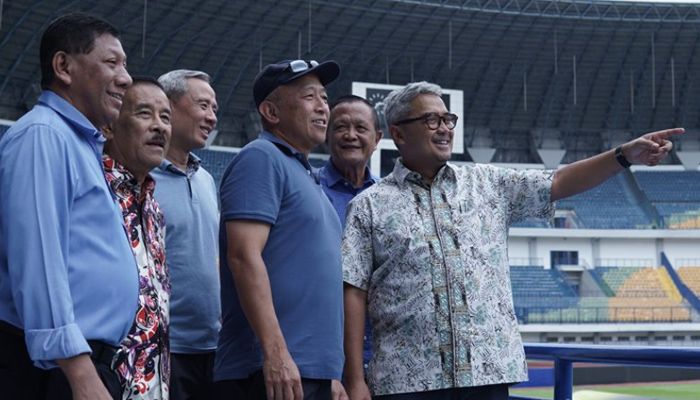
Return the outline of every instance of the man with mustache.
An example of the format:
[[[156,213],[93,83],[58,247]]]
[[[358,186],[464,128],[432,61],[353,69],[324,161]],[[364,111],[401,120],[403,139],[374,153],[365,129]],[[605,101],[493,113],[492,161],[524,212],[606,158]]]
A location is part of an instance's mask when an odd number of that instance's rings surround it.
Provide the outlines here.
[[[121,213],[105,181],[101,159],[104,137],[100,130],[117,119],[125,92],[131,83],[117,29],[106,21],[86,14],[69,14],[52,21],[42,35],[40,47],[41,86],[43,90],[35,107],[12,126],[0,139],[0,361],[2,397],[10,399],[52,399],[101,400],[121,397],[119,381],[111,366],[113,355],[133,323],[138,289],[137,269],[123,226]]]
[[[221,312],[220,299],[218,239],[219,217],[216,185],[211,175],[202,166],[199,158],[191,151],[204,147],[209,136],[216,126],[218,105],[215,92],[211,85],[209,75],[200,71],[178,69],[167,73],[158,78],[171,102],[172,110],[172,135],[166,158],[151,174],[157,182],[155,196],[165,216],[166,230],[167,263],[171,281],[170,326],[171,371],[170,394],[171,400],[211,400],[214,357],[218,339]]]
[[[328,399],[331,395],[331,380],[341,378],[343,360],[342,335],[342,274],[340,262],[341,224],[333,208],[317,181],[308,160],[309,152],[324,141],[329,114],[325,87],[339,76],[339,65],[331,61],[324,62],[293,60],[266,65],[254,81],[254,97],[264,130],[259,138],[245,146],[228,167],[221,184],[222,229],[220,239],[221,259],[225,267],[221,269],[223,322],[215,364],[216,398],[285,399]]]
[[[171,114],[170,103],[163,89],[154,78],[134,78],[133,84],[126,92],[119,116],[105,133],[107,140],[103,157],[105,176],[121,209],[124,224],[138,268],[139,280],[139,293],[135,319],[114,360],[114,365],[120,377],[123,388],[122,399],[169,400],[169,374],[168,315],[170,288],[169,276],[165,260],[165,225],[162,214],[154,197],[155,182],[148,173],[163,161],[171,132]]]
[[[391,92],[385,100],[385,116],[393,139],[401,155],[391,174],[359,195],[350,203],[342,246],[345,287],[346,349],[356,354],[348,355],[344,373],[346,390],[351,399],[370,399],[415,400],[459,399],[508,400],[508,384],[527,380],[527,366],[513,305],[507,251],[507,231],[510,224],[527,217],[552,217],[555,201],[590,189],[634,163],[656,165],[667,156],[672,146],[669,136],[682,133],[684,129],[672,129],[650,133],[599,155],[567,165],[556,171],[514,170],[481,164],[459,167],[449,164],[458,116],[448,111],[441,97],[441,87],[431,83],[417,82]],[[361,359],[363,321],[367,310],[373,329],[373,353],[365,383]]]

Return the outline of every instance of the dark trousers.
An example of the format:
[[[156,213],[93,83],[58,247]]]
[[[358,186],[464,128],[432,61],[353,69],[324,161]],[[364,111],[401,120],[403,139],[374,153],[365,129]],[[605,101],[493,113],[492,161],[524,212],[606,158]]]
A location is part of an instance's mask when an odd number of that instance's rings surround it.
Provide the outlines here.
[[[507,384],[500,384],[496,385],[490,385],[462,388],[458,388],[438,390],[424,392],[406,393],[392,395],[374,396],[373,399],[378,400],[508,400],[509,393]]]
[[[191,354],[171,353],[170,400],[209,400],[212,398],[213,380],[213,369],[215,352],[211,352]]]
[[[16,400],[72,400],[72,392],[68,380],[60,368],[45,370],[35,367],[28,354],[22,331],[0,321],[0,388],[2,388],[2,398]],[[121,400],[122,390],[117,374],[111,369],[111,357],[114,353],[114,349],[98,342],[89,342],[93,351],[91,357],[98,374],[109,392],[115,400]]]
[[[260,370],[255,372],[245,379],[227,380],[214,382],[214,399],[219,400],[266,400],[267,398],[263,372]],[[304,400],[327,400],[331,399],[331,380],[307,379],[302,377],[302,387],[304,396]]]

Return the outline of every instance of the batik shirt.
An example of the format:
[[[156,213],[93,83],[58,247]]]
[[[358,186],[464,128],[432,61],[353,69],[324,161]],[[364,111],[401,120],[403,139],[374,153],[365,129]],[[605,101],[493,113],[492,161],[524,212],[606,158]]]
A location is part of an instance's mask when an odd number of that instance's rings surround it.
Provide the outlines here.
[[[373,395],[405,393],[523,381],[527,379],[527,368],[513,305],[507,253],[507,233],[509,224],[526,217],[551,217],[555,209],[550,201],[551,173],[542,171],[519,171],[484,165],[457,167],[448,164],[440,170],[431,184],[426,184],[418,173],[409,170],[398,160],[392,174],[359,195],[350,203],[342,247],[345,282],[368,292],[368,313],[373,329],[373,357],[369,365],[367,380]]]
[[[155,183],[149,175],[141,186],[129,171],[108,156],[104,156],[103,161],[106,178],[121,207],[127,233],[137,263],[139,278],[139,293],[138,304],[133,325],[126,337],[122,341],[113,363],[123,385],[123,399],[167,400],[169,396],[168,384],[170,375],[168,333],[170,283],[165,261],[165,225],[163,216],[153,196]]]

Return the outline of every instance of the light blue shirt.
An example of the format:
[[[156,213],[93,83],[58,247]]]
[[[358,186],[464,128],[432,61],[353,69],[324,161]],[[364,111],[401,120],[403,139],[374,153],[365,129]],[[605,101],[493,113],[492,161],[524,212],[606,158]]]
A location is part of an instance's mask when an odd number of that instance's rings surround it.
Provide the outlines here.
[[[69,103],[51,91],[44,91],[35,107],[12,126],[0,139],[0,319],[24,330],[28,353],[37,366],[43,368],[56,367],[55,361],[90,352],[87,340],[98,340],[114,346],[119,345],[133,323],[137,306],[138,280],[136,263],[124,230],[121,213],[105,181],[101,159],[104,137],[82,114]]]
[[[169,268],[171,281],[170,316],[170,344],[172,353],[199,353],[215,350],[217,345],[221,311],[220,298],[218,239],[219,217],[216,186],[211,175],[199,165],[199,159],[191,153],[187,172],[183,172],[168,160],[164,160],[159,167],[150,172],[156,183],[155,196],[165,217],[166,225],[166,261]]]

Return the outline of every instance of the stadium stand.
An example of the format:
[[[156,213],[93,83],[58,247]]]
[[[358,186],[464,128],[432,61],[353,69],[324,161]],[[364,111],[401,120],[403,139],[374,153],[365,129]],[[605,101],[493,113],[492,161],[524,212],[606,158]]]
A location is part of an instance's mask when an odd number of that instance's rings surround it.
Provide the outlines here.
[[[597,229],[625,229],[648,228],[652,226],[653,222],[650,216],[646,214],[636,201],[634,196],[631,192],[624,177],[619,174],[608,180],[601,185],[589,191],[558,202],[556,207],[561,210],[572,210],[575,214],[580,228]]]
[[[700,266],[684,266],[678,268],[677,272],[679,276],[685,285],[697,295],[700,296]]]
[[[700,171],[666,171],[662,172],[646,171],[636,171],[634,175],[644,193],[656,208],[663,219],[665,227],[674,229],[695,228],[700,227]]]
[[[513,295],[518,305],[526,307],[547,307],[560,306],[568,303],[575,304],[578,296],[572,287],[570,286],[556,269],[545,269],[541,266],[511,266],[511,279],[513,290]]]
[[[615,321],[687,321],[690,317],[687,307],[682,307],[682,299],[678,290],[673,284],[665,269],[652,267],[596,267],[592,273],[598,274],[603,282],[615,293],[609,300],[610,320]]]
[[[375,1],[367,0],[348,2],[344,0],[268,2],[241,0],[234,5],[213,1],[194,6],[179,2],[133,2],[114,3],[103,1],[70,3],[69,9],[108,16],[123,33],[123,45],[129,56],[129,69],[133,74],[157,76],[177,65],[211,72],[219,97],[219,135],[215,144],[240,147],[253,137],[257,120],[251,98],[253,78],[262,65],[279,58],[334,59],[344,67],[339,81],[329,88],[331,99],[350,92],[353,81],[398,84],[425,79],[464,92],[464,107],[459,120],[492,131],[496,162],[538,162],[535,150],[527,137],[533,129],[557,129],[567,150],[564,163],[605,150],[604,131],[635,132],[680,125],[698,129],[700,113],[694,89],[700,64],[696,32],[698,4],[652,4],[576,1],[560,3],[541,0],[522,2]],[[61,2],[6,1],[3,8],[0,104],[4,118],[15,118],[28,109],[38,95],[38,29],[67,9]]]
[[[219,187],[223,174],[231,161],[237,153],[236,152],[222,151],[218,151],[202,149],[203,150],[196,150],[195,153],[201,160],[203,166],[212,176],[216,184],[217,188]]]
[[[540,266],[511,266],[511,275],[516,313],[522,323],[567,323],[636,322],[678,322],[691,320],[691,312],[665,269],[653,267],[622,267],[600,266],[590,270],[590,274],[601,287],[601,293],[611,294],[607,297],[597,294],[579,296],[556,269],[545,269]],[[700,273],[697,278],[700,285]]]

